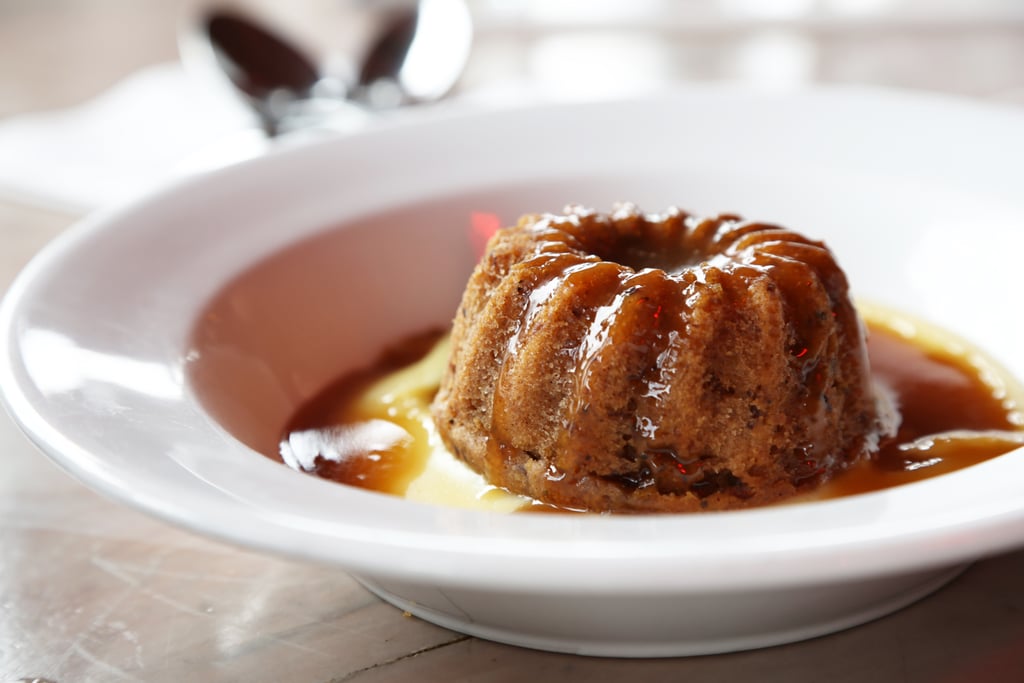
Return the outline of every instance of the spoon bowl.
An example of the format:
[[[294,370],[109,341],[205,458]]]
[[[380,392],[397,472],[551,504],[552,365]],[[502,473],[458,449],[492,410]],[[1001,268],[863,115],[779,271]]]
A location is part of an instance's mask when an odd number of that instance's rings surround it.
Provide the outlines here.
[[[375,11],[374,30],[362,52],[346,55],[347,70],[338,68],[336,59],[314,57],[305,45],[271,27],[271,22],[235,6],[212,6],[201,10],[185,31],[181,45],[182,61],[193,70],[217,76],[252,110],[267,137],[309,128],[356,129],[374,112],[436,101],[447,95],[458,81],[467,61],[472,40],[472,21],[464,0],[421,0]]]

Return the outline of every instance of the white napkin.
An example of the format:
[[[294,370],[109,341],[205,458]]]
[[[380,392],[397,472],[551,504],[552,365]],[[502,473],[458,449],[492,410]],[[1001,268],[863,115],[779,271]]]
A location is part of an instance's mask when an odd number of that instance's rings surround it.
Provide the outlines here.
[[[234,97],[226,84],[200,77],[177,62],[149,67],[131,75],[92,100],[70,109],[26,114],[0,121],[0,198],[78,214],[126,203],[178,178],[259,155],[274,146],[284,146],[342,130],[352,130],[408,114],[399,110],[364,119],[351,114],[315,129],[297,131],[270,141],[257,126],[256,117],[241,100]],[[510,89],[487,90],[483,96],[448,98],[444,107],[485,108],[506,102],[536,101],[538,96],[520,83]]]
[[[23,115],[0,121],[0,197],[77,213],[122,203],[195,169],[214,150],[227,154],[226,143],[256,138],[252,117],[240,101],[234,102],[229,93],[217,91],[216,86],[188,76],[178,63],[153,66],[131,75],[95,99],[71,109]]]
[[[316,136],[370,126],[377,122],[410,115],[400,109],[365,119],[351,115],[315,129],[294,132],[271,141],[259,130],[255,116],[240,99],[235,99],[227,85],[199,77],[177,62],[149,67],[131,75],[92,100],[70,109],[26,114],[0,121],[0,198],[81,214],[126,203],[178,178],[265,153],[270,147],[298,143]],[[513,82],[445,99],[444,108],[476,109],[559,98],[546,97],[531,84]]]

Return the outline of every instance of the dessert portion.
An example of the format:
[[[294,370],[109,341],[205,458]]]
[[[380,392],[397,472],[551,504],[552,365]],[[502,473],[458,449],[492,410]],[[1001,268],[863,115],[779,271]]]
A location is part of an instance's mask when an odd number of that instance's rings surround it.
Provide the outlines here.
[[[337,378],[293,416],[281,435],[278,449],[264,452],[299,471],[350,486],[388,493],[416,502],[493,511],[567,511],[492,485],[444,447],[430,411],[449,358],[448,334],[414,334],[384,352],[373,365]],[[1015,451],[1024,443],[1024,387],[998,363],[968,341],[911,315],[860,301],[857,308],[869,331],[867,345],[873,379],[892,395],[900,416],[897,434],[884,438],[878,451],[850,466],[847,471],[783,503],[801,503],[881,490],[946,474]]]
[[[700,219],[675,209],[649,216],[631,205],[620,205],[609,216],[572,206],[562,215],[533,215],[494,235],[469,282],[452,326],[450,358],[431,410],[446,447],[492,484],[561,508],[601,511],[685,511],[740,508],[773,503],[803,493],[874,451],[895,426],[870,377],[863,326],[849,298],[847,280],[827,247],[790,230],[726,215]]]

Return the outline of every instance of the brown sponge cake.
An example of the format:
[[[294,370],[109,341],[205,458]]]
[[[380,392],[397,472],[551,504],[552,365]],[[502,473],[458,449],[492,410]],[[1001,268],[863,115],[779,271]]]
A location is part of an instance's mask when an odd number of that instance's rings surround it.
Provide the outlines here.
[[[572,206],[562,215],[532,215],[494,235],[467,286],[453,325],[451,358],[433,409],[442,438],[452,451],[494,484],[561,507],[599,511],[684,511],[739,508],[776,502],[817,484],[877,447],[880,421],[866,355],[864,329],[849,298],[846,278],[826,246],[778,226],[744,221],[733,214],[701,219],[673,209],[662,215],[647,215],[625,204],[608,216]]]

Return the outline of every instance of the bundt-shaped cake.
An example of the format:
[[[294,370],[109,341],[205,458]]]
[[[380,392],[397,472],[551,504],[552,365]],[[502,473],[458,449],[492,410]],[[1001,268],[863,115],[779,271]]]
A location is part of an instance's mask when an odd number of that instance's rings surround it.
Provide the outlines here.
[[[495,233],[468,284],[453,324],[451,357],[432,410],[439,430],[448,448],[493,484],[559,507],[596,511],[685,511],[739,508],[772,503],[806,490],[877,448],[882,423],[868,367],[863,327],[849,298],[846,278],[826,246],[778,226],[743,221],[735,214],[699,219],[673,208],[663,215],[645,215],[631,205],[620,205],[609,216],[570,206],[563,215],[533,215]]]

